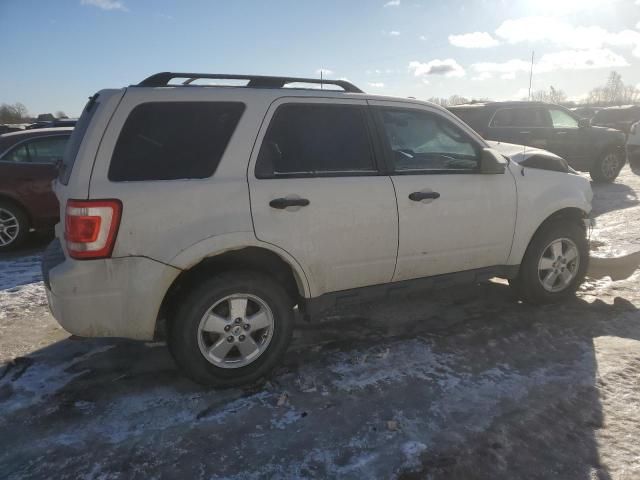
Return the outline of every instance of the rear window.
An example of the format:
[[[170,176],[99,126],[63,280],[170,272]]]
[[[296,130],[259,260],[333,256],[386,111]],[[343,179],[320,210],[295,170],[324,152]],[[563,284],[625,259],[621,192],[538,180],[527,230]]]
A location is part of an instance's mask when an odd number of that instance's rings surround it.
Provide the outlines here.
[[[59,174],[59,180],[62,184],[67,185],[81,144],[84,136],[95,112],[98,108],[99,103],[98,100],[99,95],[95,94],[87,103],[66,145],[62,159],[62,163]]]
[[[111,181],[135,181],[209,178],[214,173],[245,108],[243,103],[237,102],[154,102],[139,105],[132,110],[123,127],[114,150],[108,176]]]

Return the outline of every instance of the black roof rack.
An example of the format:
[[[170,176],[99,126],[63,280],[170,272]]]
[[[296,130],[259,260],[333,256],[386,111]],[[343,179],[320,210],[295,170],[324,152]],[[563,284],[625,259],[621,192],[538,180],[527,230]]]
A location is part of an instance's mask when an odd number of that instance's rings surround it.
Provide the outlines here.
[[[194,80],[202,79],[248,80],[246,87],[253,88],[282,88],[288,84],[295,83],[306,83],[326,85],[333,85],[341,87],[345,92],[352,93],[365,93],[350,82],[343,80],[331,80],[312,78],[304,78],[250,75],[219,74],[169,72],[160,72],[148,77],[135,86],[142,87],[158,87],[169,86],[169,82],[176,78],[182,78],[186,79],[181,85],[190,85]]]

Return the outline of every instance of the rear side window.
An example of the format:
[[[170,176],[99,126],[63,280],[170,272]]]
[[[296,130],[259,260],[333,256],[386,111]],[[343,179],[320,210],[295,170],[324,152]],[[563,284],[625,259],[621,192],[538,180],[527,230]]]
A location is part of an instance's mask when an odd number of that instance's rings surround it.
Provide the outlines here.
[[[505,108],[497,110],[491,122],[491,127],[505,128],[514,127],[512,128],[529,127],[544,127],[548,126],[546,120],[546,112],[540,108],[526,108]]]
[[[349,105],[325,105],[290,104],[279,107],[275,114],[262,144],[256,166],[256,178],[271,178],[279,176],[291,176],[354,175],[371,173],[376,171],[364,107]]]
[[[485,109],[481,107],[470,107],[466,108],[456,107],[449,110],[464,122],[470,126],[475,130],[479,130],[486,129],[487,123],[487,118]]]
[[[123,127],[114,150],[108,176],[110,181],[133,181],[189,179],[208,178],[214,173],[245,108],[243,103],[237,102],[153,102],[139,105],[132,110]]]

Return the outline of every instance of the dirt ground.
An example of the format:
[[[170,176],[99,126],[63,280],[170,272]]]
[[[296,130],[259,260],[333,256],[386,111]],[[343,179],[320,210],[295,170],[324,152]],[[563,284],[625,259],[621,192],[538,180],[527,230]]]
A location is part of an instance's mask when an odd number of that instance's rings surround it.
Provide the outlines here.
[[[39,272],[37,249],[0,260],[0,477],[13,479],[252,478],[495,478],[640,479],[640,269],[627,279],[587,278],[576,299],[561,305],[536,308],[516,302],[504,282],[494,282],[451,291],[430,292],[415,298],[376,303],[331,316],[316,324],[301,324],[285,362],[265,385],[222,391],[206,390],[181,377],[163,344],[70,338],[49,315]],[[594,186],[594,207],[598,225],[592,235],[594,256],[609,257],[640,251],[640,178],[627,168],[614,185]],[[621,262],[632,271],[639,262],[636,255]]]

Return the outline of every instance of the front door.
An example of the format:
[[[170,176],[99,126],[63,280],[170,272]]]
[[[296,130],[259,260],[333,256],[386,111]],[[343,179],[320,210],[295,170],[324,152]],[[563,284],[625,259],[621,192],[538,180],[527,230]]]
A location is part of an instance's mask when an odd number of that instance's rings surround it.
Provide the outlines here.
[[[399,216],[399,240],[398,257],[394,281],[404,280],[505,264],[510,252],[515,225],[516,211],[516,197],[515,182],[509,170],[502,174],[479,174],[481,149],[485,146],[470,133],[462,123],[430,107],[404,108],[390,102],[372,102],[379,128],[386,143],[387,158],[396,192]]]
[[[313,295],[388,282],[392,279],[396,259],[398,218],[393,185],[389,177],[379,172],[373,141],[373,126],[364,100],[284,98],[272,105],[257,140],[248,173],[253,221],[257,238],[285,250],[299,262],[307,275]]]

